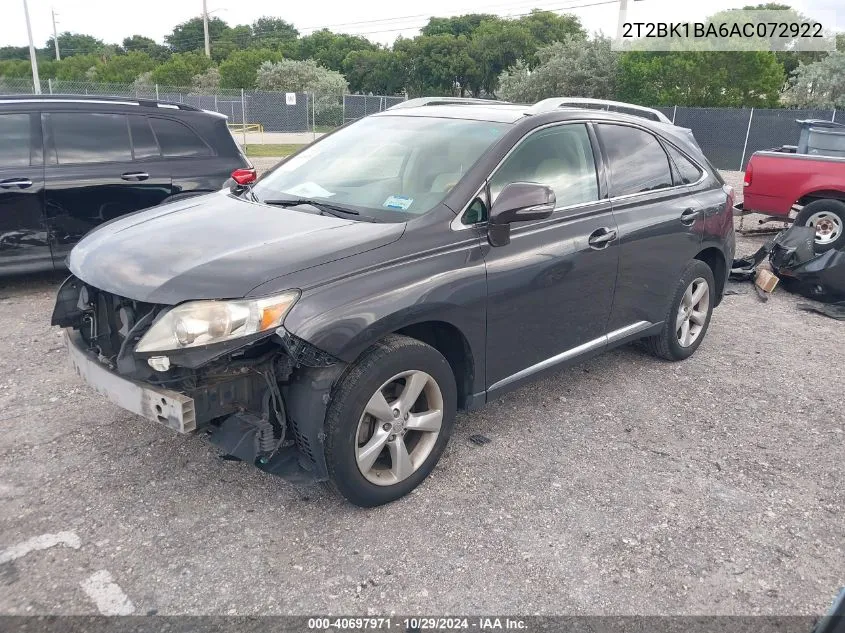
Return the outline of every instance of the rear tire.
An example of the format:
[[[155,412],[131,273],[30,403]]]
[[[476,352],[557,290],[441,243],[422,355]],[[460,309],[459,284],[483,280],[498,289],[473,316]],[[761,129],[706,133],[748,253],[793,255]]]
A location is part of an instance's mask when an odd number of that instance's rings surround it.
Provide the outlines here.
[[[659,334],[643,339],[644,346],[647,351],[657,357],[672,361],[679,361],[690,357],[698,348],[707,332],[716,298],[716,286],[712,270],[707,264],[699,260],[691,260],[682,274],[663,324],[663,328]]]
[[[816,253],[821,253],[833,249],[845,249],[845,202],[833,199],[823,199],[812,202],[804,207],[794,220],[794,224],[800,226],[814,226],[817,231],[814,244]]]
[[[325,454],[331,487],[353,504],[364,507],[378,506],[398,499],[415,489],[432,471],[446,446],[454,424],[457,399],[455,379],[449,363],[438,351],[423,342],[405,336],[389,335],[366,350],[342,378],[327,411]]]

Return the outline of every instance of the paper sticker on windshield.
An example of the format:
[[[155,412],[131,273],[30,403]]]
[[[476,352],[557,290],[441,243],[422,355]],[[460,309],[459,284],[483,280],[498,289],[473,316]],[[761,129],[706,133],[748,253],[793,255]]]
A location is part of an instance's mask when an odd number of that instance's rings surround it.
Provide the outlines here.
[[[309,198],[313,198],[315,197],[326,198],[330,197],[336,194],[325,189],[316,183],[308,181],[310,182],[304,182],[285,190],[284,192],[291,195]]]
[[[398,195],[392,195],[383,203],[383,207],[391,209],[407,210],[413,202],[413,199],[406,196]]]

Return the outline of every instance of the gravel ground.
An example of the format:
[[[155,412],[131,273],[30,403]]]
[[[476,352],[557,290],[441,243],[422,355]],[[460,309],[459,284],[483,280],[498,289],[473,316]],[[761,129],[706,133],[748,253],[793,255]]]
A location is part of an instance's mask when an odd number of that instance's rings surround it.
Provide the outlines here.
[[[58,333],[48,323],[59,275],[2,281],[0,288],[0,456],[0,613],[9,614],[159,613],[164,614],[462,613],[473,614],[821,614],[845,579],[843,412],[837,397],[845,380],[845,324],[796,309],[798,298],[777,290],[768,303],[760,303],[750,285],[735,285],[715,314],[706,341],[692,359],[679,365],[657,361],[627,346],[511,394],[458,421],[450,446],[430,480],[408,497],[386,507],[361,511],[317,487],[295,487],[240,463],[222,461],[201,437],[183,437],[128,414],[91,391],[68,369]],[[763,238],[739,238],[740,253],[753,252]],[[492,439],[480,447],[468,440],[476,432]],[[60,534],[53,548],[45,534]]]

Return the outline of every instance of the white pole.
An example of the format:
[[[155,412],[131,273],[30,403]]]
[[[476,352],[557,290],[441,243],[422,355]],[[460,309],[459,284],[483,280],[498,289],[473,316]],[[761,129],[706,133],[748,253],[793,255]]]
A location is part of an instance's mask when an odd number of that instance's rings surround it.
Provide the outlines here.
[[[836,116],[836,108],[834,108],[833,111],[833,113],[831,121],[834,122],[835,122]]]
[[[61,60],[59,47],[57,30],[56,25],[56,17],[55,10],[51,9],[52,16],[52,20],[54,36],[54,41],[56,61],[60,61]]]
[[[743,151],[741,162],[739,167],[739,171],[742,171],[744,168],[744,160],[746,155],[749,136],[750,136],[751,125],[753,119],[754,109],[752,106],[750,114],[748,125]]]
[[[41,94],[40,78],[38,72],[38,68],[32,34],[29,14],[27,0],[23,0],[24,13],[29,41],[29,48],[32,71],[33,85],[35,94]]]
[[[617,24],[617,28],[616,39],[618,43],[622,41],[624,18],[626,14],[628,5],[628,0],[619,0],[618,17]]]
[[[52,82],[51,78],[48,78],[48,84],[49,94],[53,94]]]
[[[312,130],[313,140],[316,140],[316,129],[315,106],[315,94],[311,92],[311,99],[312,121]]]
[[[209,29],[208,25],[208,21],[207,0],[203,0],[203,25],[204,31],[205,53],[207,57],[211,57],[210,50]]]
[[[673,111],[672,123],[674,124],[676,119],[677,109],[677,105],[675,105]]]
[[[155,90],[156,100],[159,100],[159,86],[156,82],[155,86]]]

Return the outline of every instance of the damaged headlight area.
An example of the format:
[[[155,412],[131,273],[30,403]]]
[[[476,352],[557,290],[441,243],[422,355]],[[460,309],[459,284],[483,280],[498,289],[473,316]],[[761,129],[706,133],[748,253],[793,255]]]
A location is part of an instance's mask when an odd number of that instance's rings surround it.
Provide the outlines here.
[[[175,351],[228,341],[275,329],[281,326],[286,315],[300,296],[299,290],[290,290],[278,295],[251,300],[209,301],[191,301],[176,306],[158,317],[136,346],[135,351],[142,353]]]

